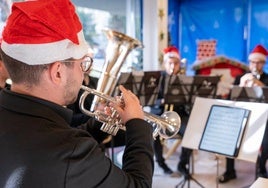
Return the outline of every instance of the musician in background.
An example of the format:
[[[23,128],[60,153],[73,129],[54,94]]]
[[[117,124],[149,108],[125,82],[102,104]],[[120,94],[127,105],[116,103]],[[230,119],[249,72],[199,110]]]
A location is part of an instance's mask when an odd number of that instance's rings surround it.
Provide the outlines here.
[[[234,85],[238,85],[242,87],[262,86],[267,86],[268,82],[268,74],[262,71],[266,61],[267,52],[265,48],[261,45],[257,45],[249,55],[248,60],[249,58],[249,70],[251,71],[243,75],[237,77],[234,83]]]
[[[0,141],[1,145],[0,158],[1,173],[0,180],[0,187],[59,187],[80,188],[93,187],[104,188],[108,187],[121,188],[128,188],[151,187],[154,166],[152,145],[153,139],[152,126],[144,120],[144,113],[140,105],[139,99],[131,92],[122,87],[120,89],[123,95],[124,106],[115,101],[111,103],[119,115],[126,128],[126,145],[124,153],[122,169],[115,165],[101,150],[97,142],[88,132],[70,127],[72,111],[65,107],[69,104],[73,103],[76,99],[83,80],[83,75],[90,67],[93,62],[92,58],[88,55],[88,46],[83,34],[82,25],[75,11],[75,7],[70,0],[60,0],[50,1],[26,1],[13,3],[12,10],[3,31],[3,38],[0,51],[6,68],[12,81],[12,85],[10,90],[5,89],[0,92]]]
[[[267,59],[268,52],[267,51],[262,45],[257,45],[248,56],[249,64],[249,69],[250,71],[242,75],[236,77],[235,82],[234,80],[234,85],[238,85],[241,87],[268,86],[268,74],[263,71],[264,66]],[[261,177],[267,178],[266,163],[268,156],[268,134],[267,125],[266,127],[263,139],[261,146],[260,153],[258,168],[258,176]],[[226,161],[226,170],[223,175],[220,176],[218,180],[220,183],[224,183],[228,182],[228,181],[236,178],[235,162],[233,158],[227,158]]]
[[[165,47],[164,52],[163,65],[165,69],[163,73],[163,77],[165,77],[165,75],[173,75],[184,74],[185,70],[182,71],[181,58],[178,49],[174,46],[170,46],[166,48]],[[154,142],[155,155],[157,163],[163,170],[165,174],[172,174],[173,172],[167,165],[163,156],[163,146],[159,137],[157,137]],[[189,164],[189,161],[192,150],[187,148],[182,147],[182,150],[179,163],[178,162],[177,169],[178,171],[183,174],[188,174],[189,172],[188,167],[187,169],[187,164]],[[182,122],[179,134],[182,137],[186,128],[187,122],[188,122],[189,114],[186,110],[184,105],[177,105],[176,107],[175,105],[173,110],[179,114],[181,118]],[[163,103],[158,107],[161,109],[160,112],[156,112],[157,116],[163,113],[164,109],[164,104],[165,102],[163,101],[164,95],[164,85],[165,79],[163,79],[160,90],[158,98],[159,98],[158,103]],[[151,109],[155,111],[157,110],[155,109]]]

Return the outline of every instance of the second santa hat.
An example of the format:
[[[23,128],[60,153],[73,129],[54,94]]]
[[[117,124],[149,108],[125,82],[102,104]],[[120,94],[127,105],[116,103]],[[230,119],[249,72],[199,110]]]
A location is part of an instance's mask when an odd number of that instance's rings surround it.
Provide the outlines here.
[[[175,58],[180,59],[180,55],[178,49],[174,46],[170,46],[168,47],[163,50],[164,54],[164,61],[168,59],[169,58]]]
[[[261,45],[257,45],[252,51],[249,55],[248,60],[253,61],[257,59],[258,60],[266,61],[266,60],[268,53],[266,49]]]

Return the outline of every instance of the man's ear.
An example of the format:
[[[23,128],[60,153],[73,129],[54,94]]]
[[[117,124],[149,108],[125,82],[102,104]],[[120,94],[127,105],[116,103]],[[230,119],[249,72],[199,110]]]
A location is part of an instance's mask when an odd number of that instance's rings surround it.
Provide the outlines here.
[[[53,83],[58,84],[62,81],[63,71],[63,66],[65,66],[61,63],[59,62],[55,62],[51,64],[49,68],[49,71],[50,77],[53,82]]]
[[[3,66],[4,66],[2,61],[0,60],[1,61],[0,64],[0,70],[3,70]]]

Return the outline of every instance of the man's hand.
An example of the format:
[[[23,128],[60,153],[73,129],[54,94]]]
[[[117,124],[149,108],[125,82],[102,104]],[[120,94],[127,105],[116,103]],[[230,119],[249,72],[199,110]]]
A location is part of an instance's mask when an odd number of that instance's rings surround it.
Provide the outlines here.
[[[245,75],[241,77],[239,86],[242,87],[250,87],[257,86],[261,86],[261,87],[265,85],[260,81],[261,80],[256,79],[254,75],[252,73],[249,73],[245,74]]]
[[[140,104],[140,102],[136,95],[133,94],[130,90],[126,90],[123,86],[119,86],[119,88],[122,93],[122,99],[124,104],[113,102],[111,105],[111,107],[115,108],[116,112],[117,111],[121,118],[124,124],[128,121],[135,118],[144,119],[144,113]]]

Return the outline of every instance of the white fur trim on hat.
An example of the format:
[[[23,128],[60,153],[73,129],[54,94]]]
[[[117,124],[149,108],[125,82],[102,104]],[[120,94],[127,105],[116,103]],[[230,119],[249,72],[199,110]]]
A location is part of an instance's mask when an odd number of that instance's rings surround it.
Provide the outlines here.
[[[49,64],[54,62],[71,58],[79,59],[85,56],[88,52],[89,46],[85,40],[84,35],[82,30],[78,33],[79,45],[75,44],[71,41],[67,39],[55,42],[39,44],[8,44],[3,39],[1,47],[4,53],[13,58],[29,65],[36,65]]]
[[[174,52],[169,52],[165,54],[164,53],[164,58],[165,62],[168,58],[175,58],[180,59],[180,57],[178,53]]]
[[[265,55],[261,53],[258,53],[254,52],[256,53],[251,53],[248,58],[248,60],[259,60],[266,61],[266,55]]]

